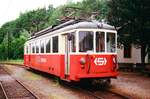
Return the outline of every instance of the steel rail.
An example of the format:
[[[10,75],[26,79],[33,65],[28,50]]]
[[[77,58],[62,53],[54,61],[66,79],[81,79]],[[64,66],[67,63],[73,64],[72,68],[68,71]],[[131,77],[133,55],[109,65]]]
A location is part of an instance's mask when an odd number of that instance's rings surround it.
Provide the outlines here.
[[[0,81],[0,85],[4,94],[5,98],[8,99],[8,97],[4,88],[1,82]]]
[[[94,98],[99,99],[107,99],[102,96],[100,96],[98,95],[93,93],[93,90],[88,90],[90,89],[83,88],[79,86],[73,85],[69,83],[65,82],[67,83],[64,82],[63,85],[66,87],[73,88],[81,91],[84,92],[84,93],[94,97]],[[131,97],[126,96],[112,91],[107,90],[103,90],[109,94],[111,93],[112,94],[117,95],[113,97],[117,97],[117,96],[123,99],[131,99]],[[97,92],[98,92],[98,91],[97,90]],[[107,95],[107,94],[106,93],[106,95]]]
[[[40,99],[37,95],[28,88],[24,85],[26,84],[22,84],[24,83],[20,81],[15,77],[10,74],[10,72],[9,72],[5,69],[3,68],[4,71],[10,76],[17,82],[24,88],[34,97],[36,98],[34,99]],[[3,89],[4,89],[4,88],[3,87]],[[7,97],[7,99],[8,99],[8,98]]]

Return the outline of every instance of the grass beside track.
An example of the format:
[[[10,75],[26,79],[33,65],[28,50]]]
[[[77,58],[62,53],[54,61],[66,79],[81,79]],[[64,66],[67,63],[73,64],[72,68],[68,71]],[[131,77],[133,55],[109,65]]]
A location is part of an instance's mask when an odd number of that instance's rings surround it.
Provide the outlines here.
[[[5,63],[18,64],[23,65],[23,59],[18,59],[14,60],[6,60],[0,61],[0,63]]]

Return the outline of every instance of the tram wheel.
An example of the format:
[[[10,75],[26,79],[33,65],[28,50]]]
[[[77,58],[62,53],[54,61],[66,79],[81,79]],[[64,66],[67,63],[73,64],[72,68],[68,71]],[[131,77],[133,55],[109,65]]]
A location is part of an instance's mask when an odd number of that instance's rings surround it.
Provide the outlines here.
[[[103,79],[93,79],[92,84],[96,89],[105,89],[109,87],[110,87],[111,81],[111,79],[109,78],[105,79],[107,78]]]
[[[32,69],[32,68],[25,66],[25,68],[27,71],[31,71]]]

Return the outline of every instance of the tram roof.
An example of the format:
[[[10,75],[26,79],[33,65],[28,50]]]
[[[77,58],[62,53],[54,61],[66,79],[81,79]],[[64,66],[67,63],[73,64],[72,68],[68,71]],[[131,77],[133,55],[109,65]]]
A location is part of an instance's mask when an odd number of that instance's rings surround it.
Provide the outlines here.
[[[34,33],[33,37],[32,35],[30,39],[33,38],[38,37],[40,36],[51,32],[56,33],[62,32],[74,29],[102,29],[115,30],[114,26],[112,26],[108,24],[101,22],[93,20],[92,21],[84,20],[72,20],[68,21],[57,26],[53,27],[51,26],[38,32]]]

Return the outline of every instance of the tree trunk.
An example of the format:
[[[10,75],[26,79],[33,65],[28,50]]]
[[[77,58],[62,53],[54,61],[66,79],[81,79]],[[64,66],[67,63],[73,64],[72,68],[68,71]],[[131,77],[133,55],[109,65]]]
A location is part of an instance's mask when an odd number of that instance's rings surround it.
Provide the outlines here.
[[[145,62],[146,52],[146,45],[141,45],[141,62],[144,70],[145,66]]]

